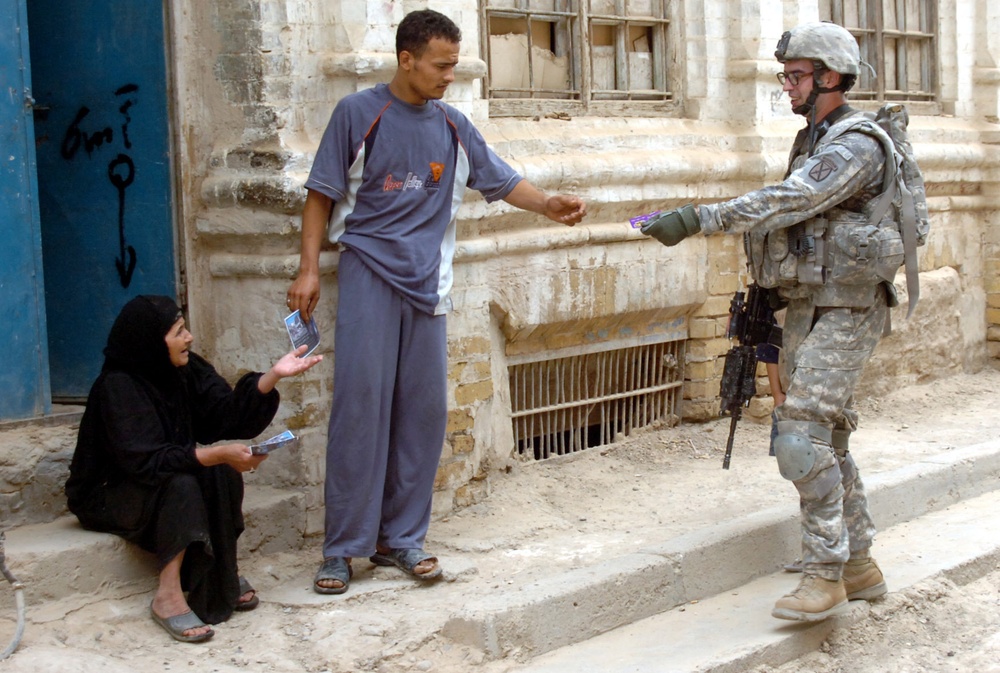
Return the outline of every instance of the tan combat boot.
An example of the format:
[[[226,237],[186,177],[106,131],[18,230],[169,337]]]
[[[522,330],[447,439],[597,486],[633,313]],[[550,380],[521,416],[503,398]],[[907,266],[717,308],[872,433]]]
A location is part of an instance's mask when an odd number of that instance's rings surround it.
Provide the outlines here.
[[[887,593],[887,586],[880,568],[872,558],[851,559],[845,565],[843,571],[843,579],[847,600],[871,600]]]
[[[820,621],[844,611],[848,605],[844,584],[842,580],[831,581],[806,573],[795,590],[778,600],[771,614],[776,618],[811,622]]]

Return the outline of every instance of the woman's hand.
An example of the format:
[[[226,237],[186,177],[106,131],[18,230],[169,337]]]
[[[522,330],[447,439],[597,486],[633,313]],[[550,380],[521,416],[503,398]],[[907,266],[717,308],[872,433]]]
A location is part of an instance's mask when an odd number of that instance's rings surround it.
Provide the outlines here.
[[[207,466],[226,464],[241,473],[255,470],[268,456],[268,454],[254,455],[248,445],[236,443],[196,448],[196,457],[201,464]]]
[[[323,359],[323,355],[314,355],[306,357],[301,357],[306,351],[308,347],[305,344],[296,349],[287,353],[274,364],[272,369],[279,378],[283,378],[297,375],[309,369]]]
[[[308,350],[307,345],[303,345],[287,353],[278,360],[267,373],[261,376],[258,382],[258,390],[264,394],[269,393],[280,379],[301,374],[323,360],[323,355],[316,355],[305,357],[299,357]]]

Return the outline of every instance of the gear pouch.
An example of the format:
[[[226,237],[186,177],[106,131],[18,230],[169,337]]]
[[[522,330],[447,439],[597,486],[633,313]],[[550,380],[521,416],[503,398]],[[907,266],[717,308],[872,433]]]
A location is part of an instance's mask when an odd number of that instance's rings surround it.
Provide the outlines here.
[[[903,262],[904,254],[901,237],[895,223],[887,219],[876,225],[851,221],[831,222],[833,244],[829,246],[829,282],[847,285],[876,284],[882,280],[892,282],[896,272]]]
[[[797,268],[798,262],[795,256],[789,253],[789,229],[779,229],[767,233],[749,232],[747,244],[747,251],[753,278],[763,288],[791,287],[797,284]]]

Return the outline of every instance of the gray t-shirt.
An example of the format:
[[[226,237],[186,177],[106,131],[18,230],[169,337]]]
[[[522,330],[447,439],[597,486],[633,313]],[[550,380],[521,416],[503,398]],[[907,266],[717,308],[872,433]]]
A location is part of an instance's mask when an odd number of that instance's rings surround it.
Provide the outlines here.
[[[481,134],[460,111],[438,100],[417,107],[393,96],[384,83],[370,89],[347,96],[337,104],[322,139],[306,187],[320,192],[336,201],[329,229],[329,239],[355,251],[369,268],[419,309],[435,315],[449,311],[456,214],[468,186],[481,192],[488,202],[505,198],[522,178],[487,146]]]

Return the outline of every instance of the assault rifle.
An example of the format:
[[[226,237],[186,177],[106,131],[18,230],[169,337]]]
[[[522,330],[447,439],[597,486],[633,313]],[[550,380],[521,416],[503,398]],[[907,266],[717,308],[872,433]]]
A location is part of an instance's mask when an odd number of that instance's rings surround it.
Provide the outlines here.
[[[737,339],[738,344],[731,347],[726,355],[720,389],[721,406],[720,415],[728,415],[732,418],[723,464],[724,470],[729,468],[736,426],[744,409],[756,393],[757,344],[770,343],[780,346],[780,328],[775,323],[774,312],[769,303],[767,291],[754,283],[748,287],[747,292],[737,291],[731,301],[729,325],[727,329],[727,339]]]

